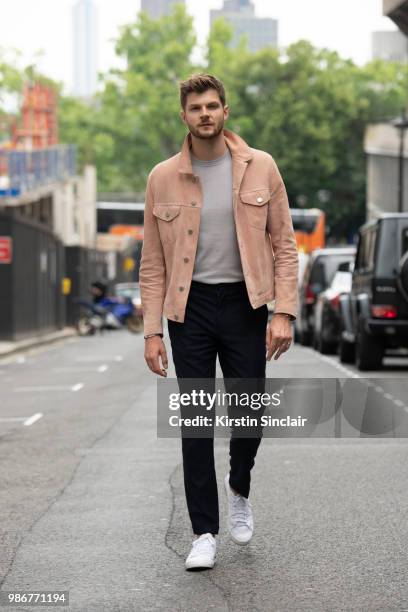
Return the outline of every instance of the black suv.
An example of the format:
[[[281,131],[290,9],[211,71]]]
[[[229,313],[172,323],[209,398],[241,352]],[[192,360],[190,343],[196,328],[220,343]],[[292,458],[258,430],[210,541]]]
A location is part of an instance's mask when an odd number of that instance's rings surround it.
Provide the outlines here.
[[[408,348],[408,213],[385,214],[361,227],[359,233],[359,241],[353,275],[351,294],[340,296],[342,327],[340,346],[340,360],[344,363],[356,363],[359,370],[374,370],[380,367],[386,349]]]

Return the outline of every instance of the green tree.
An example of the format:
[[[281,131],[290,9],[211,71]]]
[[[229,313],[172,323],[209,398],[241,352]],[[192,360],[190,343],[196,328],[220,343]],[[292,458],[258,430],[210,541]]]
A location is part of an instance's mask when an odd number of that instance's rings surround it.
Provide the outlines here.
[[[110,163],[115,170],[101,178],[102,189],[144,190],[147,175],[152,166],[175,153],[179,150],[185,134],[185,129],[179,117],[178,82],[196,70],[191,58],[196,41],[191,17],[187,15],[183,6],[176,6],[173,14],[154,21],[142,12],[136,22],[123,28],[116,45],[116,52],[126,64],[126,69],[111,71],[106,77],[104,90],[100,98],[99,112],[101,132],[109,139],[108,153],[100,149],[97,156],[98,162],[103,158],[105,168]]]

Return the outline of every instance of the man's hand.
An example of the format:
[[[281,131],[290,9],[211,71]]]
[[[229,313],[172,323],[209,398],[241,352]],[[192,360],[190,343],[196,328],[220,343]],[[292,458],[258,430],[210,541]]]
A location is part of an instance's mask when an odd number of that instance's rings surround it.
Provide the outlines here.
[[[288,316],[278,313],[273,316],[271,322],[267,325],[266,336],[267,360],[269,362],[274,354],[275,361],[285,352],[289,349],[292,341],[292,332],[291,323]]]
[[[163,340],[160,336],[154,336],[145,340],[145,349],[144,356],[149,369],[153,372],[161,376],[166,377],[167,375],[166,369],[168,368],[168,362],[166,350]],[[161,368],[159,357],[161,360]]]

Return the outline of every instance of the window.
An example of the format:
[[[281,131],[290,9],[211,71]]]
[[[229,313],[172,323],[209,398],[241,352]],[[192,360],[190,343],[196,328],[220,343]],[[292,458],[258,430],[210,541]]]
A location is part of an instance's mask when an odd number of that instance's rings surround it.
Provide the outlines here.
[[[408,253],[408,227],[404,227],[402,231],[402,253],[400,254],[404,255],[407,251]]]
[[[365,266],[365,259],[364,257],[366,248],[365,243],[366,243],[367,235],[365,234],[361,234],[359,240],[356,259],[356,269],[360,270],[364,268]]]

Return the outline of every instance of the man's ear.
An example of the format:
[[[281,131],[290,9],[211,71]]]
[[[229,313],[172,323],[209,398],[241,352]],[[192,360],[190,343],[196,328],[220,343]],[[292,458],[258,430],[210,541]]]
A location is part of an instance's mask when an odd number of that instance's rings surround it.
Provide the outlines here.
[[[224,108],[224,120],[227,120],[229,116],[229,110],[230,110],[228,105],[225,105]]]
[[[180,117],[183,123],[186,124],[185,115],[185,111],[182,109],[181,108],[179,115],[180,113]]]

